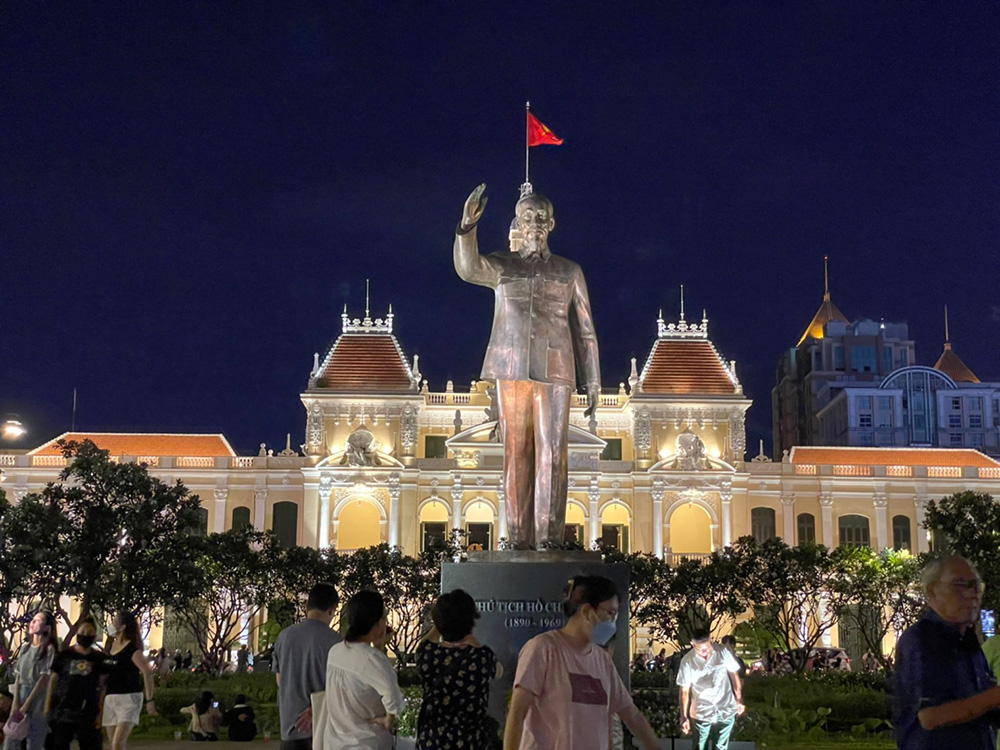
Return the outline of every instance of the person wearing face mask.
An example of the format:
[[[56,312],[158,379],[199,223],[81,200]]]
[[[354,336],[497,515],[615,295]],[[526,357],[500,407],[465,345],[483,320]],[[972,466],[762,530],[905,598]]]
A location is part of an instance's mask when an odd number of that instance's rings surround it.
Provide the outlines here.
[[[326,713],[325,726],[319,741],[314,735],[313,750],[389,750],[393,744],[392,730],[396,719],[405,708],[405,701],[399,687],[395,671],[387,656],[380,650],[385,644],[389,633],[383,597],[375,591],[361,591],[350,598],[345,606],[344,617],[347,627],[344,640],[330,648],[327,663],[325,701]]]
[[[100,707],[100,680],[107,672],[107,663],[105,655],[94,648],[97,630],[94,618],[87,616],[82,621],[77,631],[76,643],[58,654],[52,664],[45,710],[49,721],[50,733],[46,745],[48,750],[69,750],[71,742],[75,737],[81,750],[100,750],[102,743],[100,731],[97,723]]]
[[[27,717],[29,728],[27,738],[27,750],[42,750],[48,730],[48,723],[43,711],[51,666],[60,646],[56,633],[56,620],[52,613],[44,610],[36,613],[29,624],[28,630],[30,638],[19,650],[16,664],[11,718],[20,719]],[[3,750],[19,750],[22,741],[5,738]]]
[[[611,580],[600,576],[580,576],[571,581],[564,611],[568,619],[563,628],[543,633],[528,641],[519,654],[513,692],[504,733],[504,750],[607,750],[611,731],[610,716],[617,713],[645,750],[659,748],[655,733],[634,704],[607,651],[602,648],[616,633],[619,602],[617,587]]]
[[[729,650],[711,641],[709,632],[705,630],[695,630],[691,642],[692,649],[681,659],[676,680],[678,685],[681,713],[681,727],[684,734],[691,733],[692,721],[696,732],[696,747],[700,750],[727,750],[736,717],[746,711],[742,699],[742,684],[739,676],[740,664]]]

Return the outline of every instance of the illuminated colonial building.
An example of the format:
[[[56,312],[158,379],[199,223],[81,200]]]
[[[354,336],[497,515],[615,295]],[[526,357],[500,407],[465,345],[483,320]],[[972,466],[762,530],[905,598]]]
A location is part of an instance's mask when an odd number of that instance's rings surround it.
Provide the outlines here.
[[[629,382],[602,394],[595,425],[584,418],[585,396],[577,396],[572,406],[567,534],[585,543],[599,538],[628,550],[650,551],[671,561],[704,554],[741,536],[780,537],[790,544],[814,541],[830,546],[862,544],[928,550],[928,538],[921,528],[926,502],[962,490],[1000,493],[1000,463],[973,449],[795,447],[778,463],[760,454],[747,462],[744,418],[751,401],[745,396],[734,365],[711,342],[707,319],[690,323],[682,316],[677,322],[655,321],[655,334],[642,367],[633,359]],[[502,449],[495,433],[492,382],[472,382],[471,387],[430,391],[415,360],[409,361],[394,333],[395,317],[351,319],[345,310],[338,339],[323,356],[317,355],[301,398],[305,413],[305,441],[301,448],[238,457],[222,435],[66,434],[65,438],[90,438],[118,459],[141,461],[165,481],[180,480],[202,498],[205,529],[218,532],[244,523],[275,531],[283,543],[352,550],[385,541],[413,554],[430,538],[463,528],[470,544],[494,549],[505,535]],[[16,500],[56,479],[64,462],[53,440],[23,455],[0,455],[8,496]]]

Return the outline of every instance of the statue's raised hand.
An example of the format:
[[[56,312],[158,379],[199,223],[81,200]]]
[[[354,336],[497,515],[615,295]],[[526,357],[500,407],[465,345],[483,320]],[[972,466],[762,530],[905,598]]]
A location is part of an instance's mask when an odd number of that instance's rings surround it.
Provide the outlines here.
[[[462,230],[467,231],[472,229],[479,221],[484,211],[488,198],[484,195],[486,187],[485,182],[476,187],[470,194],[465,203],[461,225]]]

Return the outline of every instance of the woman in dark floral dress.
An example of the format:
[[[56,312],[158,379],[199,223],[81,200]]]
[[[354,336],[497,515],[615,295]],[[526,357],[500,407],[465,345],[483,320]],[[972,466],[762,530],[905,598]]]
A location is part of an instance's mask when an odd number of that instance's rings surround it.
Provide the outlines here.
[[[488,718],[487,709],[490,680],[496,675],[497,661],[494,652],[472,636],[472,629],[479,616],[473,597],[459,589],[440,596],[433,606],[431,613],[434,626],[417,648],[416,661],[423,690],[423,699],[417,726],[417,750],[481,750],[496,745],[496,724]]]

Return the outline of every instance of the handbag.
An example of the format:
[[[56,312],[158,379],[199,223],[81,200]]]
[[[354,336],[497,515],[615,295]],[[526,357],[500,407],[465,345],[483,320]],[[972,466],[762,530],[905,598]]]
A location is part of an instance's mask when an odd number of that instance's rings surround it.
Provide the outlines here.
[[[16,741],[24,740],[28,735],[30,727],[30,717],[25,713],[19,711],[21,718],[17,721],[13,713],[5,724],[3,730],[5,738]]]

